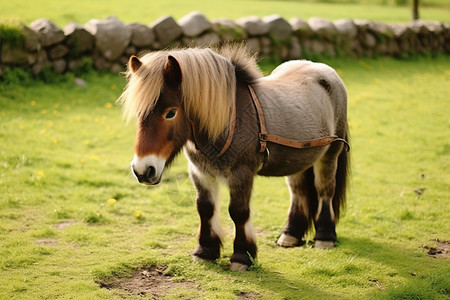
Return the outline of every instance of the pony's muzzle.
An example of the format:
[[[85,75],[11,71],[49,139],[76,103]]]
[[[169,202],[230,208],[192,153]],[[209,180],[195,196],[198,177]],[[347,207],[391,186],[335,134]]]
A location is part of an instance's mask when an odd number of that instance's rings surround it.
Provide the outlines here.
[[[152,185],[157,184],[160,182],[161,177],[156,176],[156,170],[154,167],[150,166],[145,173],[141,175],[136,172],[134,168],[132,168],[132,171],[135,176],[139,182],[140,183],[144,184],[148,184]]]
[[[164,169],[165,161],[153,155],[142,158],[136,156],[131,163],[131,168],[132,172],[139,182],[140,183],[148,185],[154,185],[158,184],[161,180],[162,174]]]

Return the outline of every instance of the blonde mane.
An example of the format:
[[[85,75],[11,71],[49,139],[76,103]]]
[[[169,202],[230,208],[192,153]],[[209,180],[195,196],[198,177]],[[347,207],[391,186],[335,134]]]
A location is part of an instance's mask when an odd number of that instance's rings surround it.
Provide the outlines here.
[[[169,55],[174,57],[178,62],[182,71],[181,91],[185,110],[188,118],[195,118],[199,123],[200,129],[208,133],[210,138],[215,139],[225,130],[229,123],[231,113],[235,106],[236,86],[236,67],[246,73],[247,77],[255,79],[262,76],[253,57],[243,47],[227,47],[220,49],[216,52],[206,48],[197,48],[152,52],[141,56],[142,66],[135,72],[128,70],[126,74],[128,82],[126,88],[118,100],[123,106],[124,116],[129,120],[134,117],[141,118],[150,113],[158,100],[164,85],[163,70]]]

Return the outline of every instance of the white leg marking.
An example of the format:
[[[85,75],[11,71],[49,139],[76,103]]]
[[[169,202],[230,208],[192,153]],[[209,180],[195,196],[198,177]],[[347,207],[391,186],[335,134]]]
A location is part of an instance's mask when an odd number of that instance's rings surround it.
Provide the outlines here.
[[[319,199],[318,204],[317,212],[315,218],[316,222],[318,220],[321,212],[322,211],[323,201],[322,199]]]
[[[285,233],[282,233],[276,244],[282,247],[294,247],[299,245],[299,239],[297,239],[297,238]]]
[[[250,216],[245,224],[244,229],[247,240],[247,241],[251,242],[256,243],[256,238],[253,225],[250,218]]]
[[[214,212],[212,218],[208,221],[210,222],[211,230],[212,235],[215,235],[222,239],[224,235],[222,227],[220,221],[220,208],[219,185],[217,180],[213,177],[204,174],[200,172],[196,166],[189,161],[189,168],[192,174],[195,174],[197,178],[200,182],[202,186],[210,192],[211,196],[211,200],[214,206]]]
[[[295,186],[299,186],[298,185],[295,180],[297,179],[292,176],[288,177],[286,177],[286,181],[289,188],[290,194],[290,207],[288,213],[289,214],[290,214],[293,207],[297,207],[298,211],[302,211],[306,217],[309,215],[309,208],[307,203],[307,199],[302,195],[295,189]]]

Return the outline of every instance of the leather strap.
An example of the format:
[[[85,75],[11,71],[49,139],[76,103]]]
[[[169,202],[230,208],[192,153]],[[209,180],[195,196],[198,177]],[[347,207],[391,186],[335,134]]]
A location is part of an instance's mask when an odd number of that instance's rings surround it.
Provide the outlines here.
[[[254,104],[257,112],[260,128],[259,138],[260,142],[260,148],[259,152],[264,152],[267,146],[267,142],[270,142],[294,148],[301,149],[305,149],[309,148],[326,146],[336,141],[343,142],[345,147],[346,151],[350,151],[350,147],[347,141],[337,136],[330,136],[312,140],[304,141],[300,141],[286,138],[274,135],[268,134],[266,129],[266,125],[262,108],[259,100],[252,86],[248,85],[249,90]]]
[[[227,139],[222,149],[217,155],[217,157],[219,157],[223,155],[226,152],[230,145],[232,141],[234,134],[236,123],[236,105],[233,105],[232,114],[231,112],[230,121],[230,125]]]
[[[248,88],[250,92],[251,96],[257,112],[260,128],[260,134],[259,132],[260,142],[260,148],[259,152],[264,152],[267,146],[266,140],[261,137],[266,137],[268,136],[267,132],[266,127],[264,116],[260,102],[252,86],[248,84]]]

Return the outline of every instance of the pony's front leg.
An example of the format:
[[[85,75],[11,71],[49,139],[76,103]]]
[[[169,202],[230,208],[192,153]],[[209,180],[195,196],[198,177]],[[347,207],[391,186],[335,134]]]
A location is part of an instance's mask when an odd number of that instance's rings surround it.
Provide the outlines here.
[[[242,271],[246,270],[253,262],[257,254],[257,247],[253,227],[250,220],[250,200],[254,174],[250,172],[240,172],[240,174],[233,174],[233,178],[229,180],[230,197],[229,213],[235,225],[234,251],[230,259],[231,263],[230,269]]]
[[[189,169],[192,181],[197,191],[197,208],[200,218],[200,224],[198,240],[198,244],[192,255],[196,258],[207,260],[214,260],[220,257],[221,239],[223,235],[219,219],[219,186],[217,180],[214,178],[199,172],[196,167],[191,164]]]

